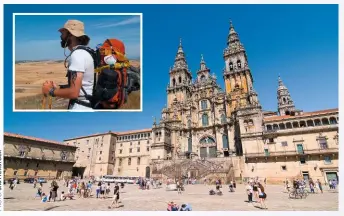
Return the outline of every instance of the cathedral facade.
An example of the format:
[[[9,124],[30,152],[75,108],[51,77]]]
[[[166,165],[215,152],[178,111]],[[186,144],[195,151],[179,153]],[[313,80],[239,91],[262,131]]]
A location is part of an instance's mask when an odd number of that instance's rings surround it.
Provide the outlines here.
[[[77,154],[76,165],[82,159],[90,175],[144,176],[149,177],[152,173],[153,165],[158,163],[163,164],[175,159],[203,159],[225,163],[230,162],[232,171],[235,177],[241,179],[253,177],[266,178],[270,181],[282,182],[287,178],[317,178],[324,182],[338,177],[338,109],[323,110],[312,112],[304,112],[296,108],[288,89],[279,77],[277,92],[277,111],[264,111],[258,99],[258,95],[254,88],[253,79],[246,52],[231,22],[226,46],[223,52],[223,57],[225,66],[222,74],[225,84],[223,92],[217,82],[217,77],[211,73],[202,55],[197,75],[194,79],[189,69],[181,41],[178,48],[173,67],[169,71],[169,82],[167,88],[167,105],[161,110],[161,117],[159,121],[155,120],[151,129],[124,132],[118,133],[112,132],[68,139],[64,143],[88,143],[92,139],[108,136],[112,143],[104,144],[110,149],[99,151],[110,154],[100,157],[96,156],[92,159],[86,152],[98,152],[92,146]],[[92,169],[98,163],[107,168]]]

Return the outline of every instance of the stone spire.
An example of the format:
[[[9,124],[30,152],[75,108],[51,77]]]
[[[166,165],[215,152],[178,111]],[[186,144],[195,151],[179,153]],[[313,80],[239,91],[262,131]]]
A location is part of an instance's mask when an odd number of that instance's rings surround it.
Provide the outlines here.
[[[237,32],[235,30],[231,19],[230,21],[230,27],[228,36],[227,41],[227,45],[230,45],[228,44],[238,42],[240,43],[239,37]]]
[[[206,64],[203,57],[203,54],[201,54],[200,70],[206,70],[207,69]]]
[[[176,55],[174,64],[173,69],[188,69],[187,63],[185,57],[185,56],[182,45],[182,40],[180,37],[180,40],[177,53]]]
[[[280,76],[279,75],[278,79],[277,100],[278,98],[278,111],[281,116],[286,115],[291,115],[291,113],[295,111],[295,106],[293,101],[290,95],[288,88],[284,85],[282,80]]]

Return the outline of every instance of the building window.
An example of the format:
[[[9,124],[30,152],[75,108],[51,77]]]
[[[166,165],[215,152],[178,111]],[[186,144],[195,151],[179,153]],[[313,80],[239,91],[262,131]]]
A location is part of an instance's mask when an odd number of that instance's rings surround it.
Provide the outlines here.
[[[192,137],[188,137],[188,152],[190,152],[191,154],[192,150]]]
[[[138,145],[140,145],[140,141],[138,141]]]
[[[160,159],[160,156],[158,156],[158,159]]]
[[[88,146],[89,143],[89,140],[86,140]]]
[[[223,114],[221,114],[221,124],[225,124],[226,122],[226,116],[223,112]]]
[[[129,153],[132,153],[132,148],[130,148],[129,151]]]
[[[241,68],[241,61],[239,60],[238,59],[237,64],[238,68]]]
[[[203,127],[208,126],[208,115],[204,113],[202,116],[202,125]]]
[[[284,147],[288,146],[288,145],[287,141],[283,141],[282,143],[281,141],[281,145]]]
[[[274,143],[274,138],[269,138],[269,143]]]
[[[147,144],[149,144],[149,140],[147,140]]]
[[[88,155],[87,158],[88,159],[91,157]]]
[[[138,157],[137,160],[137,165],[140,165],[140,157]]]
[[[332,163],[331,158],[330,156],[324,156],[324,164],[331,164]]]
[[[282,171],[287,171],[287,169],[286,165],[282,165],[281,167]]]
[[[99,161],[101,161],[101,157],[99,157]]]
[[[227,135],[223,134],[222,136],[223,148],[228,149],[229,147],[228,139]]]
[[[306,164],[306,160],[305,157],[300,157],[300,163],[302,164]]]
[[[132,142],[130,142],[130,145],[132,145]]]
[[[120,149],[119,154],[122,154],[122,149]]]
[[[122,158],[120,158],[119,161],[119,166],[123,165],[122,164]]]
[[[99,153],[101,156],[102,152],[102,151],[100,151]]]
[[[91,148],[89,148],[88,150],[89,154],[91,152]]]
[[[301,144],[297,144],[297,150],[298,154],[304,154],[304,152],[303,145]]]
[[[323,139],[319,139],[320,149],[327,149],[328,148],[327,141],[325,138],[321,138]]]
[[[62,160],[66,160],[67,158],[67,153],[64,151],[62,151],[61,154],[61,158]]]
[[[149,151],[149,147],[148,146],[146,150]]]
[[[121,142],[120,147],[123,147],[123,144]]]
[[[207,109],[207,101],[206,100],[202,100],[201,103],[201,108],[202,110]]]
[[[137,151],[138,152],[140,152],[140,148],[138,146]]]
[[[131,165],[131,158],[128,158],[128,165]]]
[[[233,69],[233,63],[231,62],[230,61],[229,66],[230,71],[234,70]]]

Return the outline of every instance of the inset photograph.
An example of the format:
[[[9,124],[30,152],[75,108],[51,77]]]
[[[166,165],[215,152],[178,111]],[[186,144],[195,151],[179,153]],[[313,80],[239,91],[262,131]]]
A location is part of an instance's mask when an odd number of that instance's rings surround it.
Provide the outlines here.
[[[13,42],[14,52],[13,106],[15,111],[96,111],[141,111],[142,107],[141,75],[142,29],[142,14],[137,13],[133,14],[14,14],[14,38]]]

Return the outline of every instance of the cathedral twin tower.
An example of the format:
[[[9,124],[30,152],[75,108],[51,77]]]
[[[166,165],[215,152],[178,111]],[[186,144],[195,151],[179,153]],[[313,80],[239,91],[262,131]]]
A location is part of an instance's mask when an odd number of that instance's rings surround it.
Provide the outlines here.
[[[223,92],[217,82],[217,77],[210,74],[210,69],[207,67],[202,55],[196,79],[192,81],[192,74],[188,67],[181,41],[180,42],[173,66],[169,70],[170,80],[167,89],[167,106],[162,111],[162,117],[158,126],[155,122],[152,135],[160,138],[154,142],[161,142],[160,156],[163,150],[166,155],[171,157],[188,153],[194,153],[201,157],[211,157],[235,155],[243,155],[242,144],[242,140],[245,134],[261,133],[263,129],[263,112],[256,93],[253,86],[253,78],[248,63],[246,51],[231,21],[227,41],[227,46],[223,52],[223,56],[225,63],[225,67],[223,72],[223,76],[225,83],[225,92]],[[278,108],[281,115],[289,114],[295,109],[288,90],[279,78],[278,97]]]

